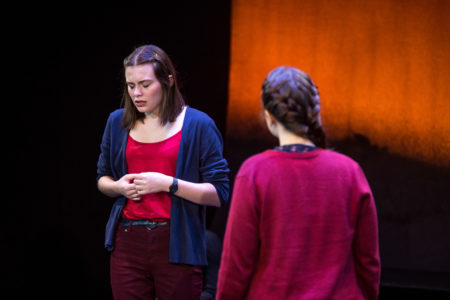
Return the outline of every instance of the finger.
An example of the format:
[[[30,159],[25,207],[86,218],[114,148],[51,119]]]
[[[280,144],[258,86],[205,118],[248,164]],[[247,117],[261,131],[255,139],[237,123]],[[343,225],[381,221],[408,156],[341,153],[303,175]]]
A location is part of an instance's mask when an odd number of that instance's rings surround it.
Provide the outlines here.
[[[124,176],[124,179],[130,183],[134,183],[133,182],[135,179],[137,174],[128,174]]]
[[[129,195],[128,199],[135,200],[133,201],[140,200],[140,195],[136,194],[131,194],[133,195]]]
[[[140,180],[144,179],[146,177],[142,174],[134,174],[134,178]]]
[[[142,190],[143,191],[147,189],[147,185],[143,184],[136,185],[136,190],[140,191],[142,194]]]
[[[126,174],[124,177],[124,178],[129,179],[133,179],[139,174]]]
[[[135,184],[141,185],[144,184],[144,180],[143,179],[139,179],[135,178],[134,183]]]
[[[138,188],[134,187],[132,189],[131,187],[128,191],[128,195],[137,195],[139,190]]]
[[[134,186],[129,185],[131,186],[126,187],[126,191],[127,195],[136,194],[137,190],[138,189]]]
[[[131,197],[133,198],[128,198],[133,201],[137,201],[140,200],[140,197]]]

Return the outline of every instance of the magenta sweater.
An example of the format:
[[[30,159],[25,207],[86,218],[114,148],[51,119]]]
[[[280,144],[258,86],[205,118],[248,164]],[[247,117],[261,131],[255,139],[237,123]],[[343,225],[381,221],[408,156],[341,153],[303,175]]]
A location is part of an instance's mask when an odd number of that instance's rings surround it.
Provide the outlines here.
[[[236,176],[224,241],[222,258],[219,274],[217,300],[230,299],[378,299],[380,267],[376,208],[370,187],[359,165],[348,157],[328,150],[318,149],[307,153],[297,153],[269,150],[251,157],[244,162]]]

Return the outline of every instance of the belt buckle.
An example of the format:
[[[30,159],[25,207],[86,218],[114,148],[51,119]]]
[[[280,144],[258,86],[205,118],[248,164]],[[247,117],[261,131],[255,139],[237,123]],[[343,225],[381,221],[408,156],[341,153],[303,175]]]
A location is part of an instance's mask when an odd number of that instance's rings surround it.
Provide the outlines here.
[[[156,222],[148,222],[145,226],[148,230],[152,230],[156,228],[158,225]]]

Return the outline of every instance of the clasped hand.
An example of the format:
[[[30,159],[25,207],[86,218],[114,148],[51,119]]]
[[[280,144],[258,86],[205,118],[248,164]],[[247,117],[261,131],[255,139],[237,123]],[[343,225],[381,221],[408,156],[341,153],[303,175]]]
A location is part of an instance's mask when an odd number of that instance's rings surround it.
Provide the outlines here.
[[[145,173],[133,174],[128,174],[123,176],[118,182],[119,190],[121,194],[129,199],[136,201],[140,200],[142,195],[164,191],[166,191],[172,181],[171,177],[161,173],[153,172],[143,172]]]

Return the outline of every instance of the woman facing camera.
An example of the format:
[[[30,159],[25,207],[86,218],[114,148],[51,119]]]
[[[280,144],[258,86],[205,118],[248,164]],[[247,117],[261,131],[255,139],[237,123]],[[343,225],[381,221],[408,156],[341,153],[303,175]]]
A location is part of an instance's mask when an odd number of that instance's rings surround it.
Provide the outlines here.
[[[376,208],[370,187],[360,166],[347,156],[326,149],[326,138],[320,120],[320,100],[317,88],[307,74],[295,68],[279,67],[269,73],[262,86],[262,98],[266,123],[269,130],[279,141],[279,146],[248,158],[241,166],[235,178],[230,210],[224,239],[223,250],[218,282],[217,299],[378,299],[380,267]]]
[[[202,112],[186,106],[178,88],[176,73],[170,58],[162,49],[154,45],[145,45],[135,49],[124,61],[124,81],[123,108],[115,110],[109,116],[103,136],[97,172],[98,188],[103,194],[116,198],[107,226],[105,245],[111,251],[110,271],[112,291],[115,299],[200,299],[203,277],[201,268],[207,264],[205,227],[206,206],[220,206],[227,202],[229,193],[228,166],[222,155],[222,138],[213,120]]]

